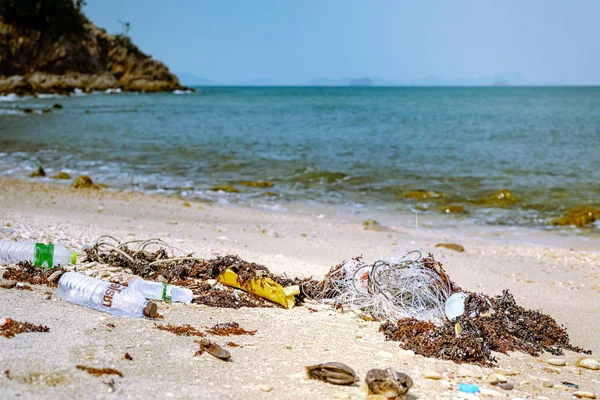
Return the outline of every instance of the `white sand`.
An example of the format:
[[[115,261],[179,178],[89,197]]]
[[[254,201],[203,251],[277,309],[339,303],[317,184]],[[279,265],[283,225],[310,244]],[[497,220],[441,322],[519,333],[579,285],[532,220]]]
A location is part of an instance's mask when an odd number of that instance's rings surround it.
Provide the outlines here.
[[[368,262],[400,250],[416,248],[433,253],[460,287],[493,295],[510,288],[521,306],[543,310],[567,327],[573,344],[593,350],[596,359],[600,350],[599,312],[600,296],[600,240],[531,231],[487,230],[468,226],[463,229],[435,230],[435,226],[419,230],[382,221],[389,229],[383,232],[365,230],[361,223],[366,217],[324,208],[316,212],[277,212],[238,207],[192,203],[188,209],[180,199],[110,191],[92,192],[0,179],[0,238],[59,242],[77,248],[94,241],[99,236],[107,233],[125,240],[159,237],[180,248],[208,258],[218,254],[239,254],[242,258],[264,264],[273,272],[297,276],[323,276],[330,267],[345,259],[362,254]],[[34,291],[0,290],[0,316],[50,326],[50,333],[27,333],[8,339],[0,337],[0,369],[9,370],[12,380],[0,375],[0,398],[58,398],[108,398],[117,395],[132,398],[250,398],[289,399],[342,397],[346,394],[357,399],[366,397],[363,381],[354,387],[340,387],[304,379],[304,366],[329,361],[341,361],[353,367],[363,380],[368,368],[391,366],[412,376],[417,385],[410,392],[420,399],[451,398],[459,393],[456,388],[446,389],[441,382],[424,379],[421,374],[428,370],[457,372],[459,366],[454,363],[406,355],[395,342],[385,342],[378,323],[362,321],[354,316],[331,311],[311,312],[303,307],[288,309],[220,309],[176,304],[159,306],[165,323],[190,324],[200,329],[222,322],[236,321],[245,329],[257,329],[256,335],[217,339],[222,344],[230,340],[247,346],[230,349],[234,362],[226,363],[208,356],[192,357],[198,346],[192,339],[157,330],[154,321],[119,318],[62,302],[54,295],[52,300],[45,300],[46,287],[34,287]],[[564,356],[569,365],[556,375],[542,370],[551,355],[543,354],[540,360],[519,353],[498,356],[500,367],[520,371],[509,379],[516,387],[509,393],[470,378],[465,378],[512,398],[525,397],[570,398],[564,391],[542,387],[542,378],[557,383],[568,381],[580,384],[582,390],[600,393],[600,371],[583,370],[572,366],[579,355],[570,352]],[[114,377],[115,393],[109,393],[111,377],[96,378],[74,368],[79,364],[101,368],[111,366],[123,372],[124,378]],[[456,242],[466,247],[464,253],[434,247],[437,242]],[[126,351],[132,355],[133,361],[120,359]],[[108,331],[109,322],[117,327]],[[527,380],[531,385],[518,385]]]

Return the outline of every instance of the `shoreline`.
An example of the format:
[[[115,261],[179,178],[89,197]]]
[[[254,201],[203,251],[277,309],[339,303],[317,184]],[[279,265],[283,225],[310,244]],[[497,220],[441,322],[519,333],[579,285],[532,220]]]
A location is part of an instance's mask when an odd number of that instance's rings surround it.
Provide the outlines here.
[[[596,360],[600,351],[600,333],[597,329],[597,305],[600,299],[600,240],[594,238],[566,241],[556,234],[540,234],[540,244],[526,235],[510,235],[500,229],[483,237],[459,226],[452,231],[381,222],[382,229],[365,229],[366,214],[322,213],[319,207],[300,212],[279,212],[241,206],[190,202],[187,208],[183,199],[125,191],[81,190],[0,177],[0,239],[54,241],[78,249],[106,233],[124,240],[158,237],[175,246],[207,259],[219,254],[237,254],[245,260],[263,264],[273,272],[302,277],[322,277],[334,264],[362,254],[368,263],[396,252],[417,248],[434,254],[454,281],[467,290],[496,295],[509,288],[522,307],[541,310],[565,325],[574,345],[591,349]],[[103,381],[80,372],[68,372],[76,363],[100,367],[117,366],[124,374],[116,389],[135,396],[171,393],[174,397],[231,398],[241,395],[250,398],[330,398],[340,391],[353,398],[365,398],[363,386],[344,388],[304,379],[303,366],[335,360],[351,365],[364,380],[366,369],[391,366],[412,376],[417,385],[410,391],[420,398],[444,398],[459,393],[421,375],[430,370],[457,372],[458,364],[410,355],[400,349],[397,343],[385,341],[378,323],[363,321],[349,313],[341,314],[331,310],[311,312],[303,306],[292,309],[229,309],[159,304],[159,311],[166,317],[161,323],[191,324],[199,328],[220,322],[237,321],[246,329],[258,329],[257,337],[232,339],[249,345],[232,351],[234,363],[192,356],[197,346],[192,340],[157,331],[152,321],[118,318],[55,300],[43,302],[45,287],[35,287],[32,292],[0,289],[0,310],[12,318],[50,326],[51,332],[19,335],[12,339],[0,339],[0,358],[16,377],[45,372],[69,374],[68,383],[54,386],[25,384],[16,380],[0,379],[0,387],[12,394],[66,396],[81,392],[94,399],[108,396]],[[573,363],[580,355],[566,352],[567,366],[558,374],[545,372],[546,360],[556,357],[544,353],[539,359],[519,353],[498,356],[498,366],[519,371],[516,377],[509,377],[516,387],[508,396],[524,398],[526,393],[555,399],[562,392],[542,386],[542,380],[578,382],[582,390],[600,393],[600,371],[574,371]],[[441,242],[457,242],[466,248],[462,253],[434,246]],[[134,356],[131,363],[119,359],[126,350]],[[113,333],[106,330],[108,322],[117,326]],[[260,390],[259,385],[272,386],[271,392]],[[530,381],[530,386],[518,386],[521,381]],[[482,387],[490,386],[474,379]]]

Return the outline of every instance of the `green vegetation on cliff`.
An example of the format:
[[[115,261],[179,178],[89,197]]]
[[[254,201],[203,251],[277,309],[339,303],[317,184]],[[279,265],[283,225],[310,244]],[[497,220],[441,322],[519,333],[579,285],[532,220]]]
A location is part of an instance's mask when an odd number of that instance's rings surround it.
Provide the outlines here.
[[[50,33],[54,36],[71,33],[79,33],[83,32],[83,27],[84,19],[81,12],[81,8],[85,3],[80,0],[75,1],[71,0],[0,0],[0,14],[6,22],[15,24],[22,27]]]

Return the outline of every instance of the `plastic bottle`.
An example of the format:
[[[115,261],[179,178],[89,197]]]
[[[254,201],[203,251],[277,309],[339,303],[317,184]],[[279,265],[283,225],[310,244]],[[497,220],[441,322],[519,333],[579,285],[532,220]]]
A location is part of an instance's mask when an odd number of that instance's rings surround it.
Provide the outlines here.
[[[52,268],[58,266],[65,266],[69,264],[76,264],[77,253],[70,251],[62,245],[52,244],[47,244],[32,242],[15,242],[2,240],[0,243],[0,263],[8,264],[12,264],[23,261],[31,261],[35,266],[43,268]]]
[[[189,289],[164,283],[143,280],[139,278],[135,277],[128,282],[128,287],[141,293],[145,298],[162,300],[168,303],[172,301],[177,302],[190,303],[193,298],[193,292]]]
[[[157,308],[156,304],[145,299],[142,294],[130,288],[77,273],[73,272],[67,272],[61,276],[58,286],[58,295],[63,300],[115,315],[135,318],[144,316],[152,318],[156,318]]]

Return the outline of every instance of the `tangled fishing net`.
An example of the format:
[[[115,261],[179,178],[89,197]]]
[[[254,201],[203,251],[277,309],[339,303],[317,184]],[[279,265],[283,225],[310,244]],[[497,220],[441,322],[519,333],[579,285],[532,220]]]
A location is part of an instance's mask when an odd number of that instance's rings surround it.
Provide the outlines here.
[[[348,260],[333,268],[318,286],[310,288],[303,286],[304,291],[317,301],[349,307],[360,315],[366,315],[374,319],[394,322],[406,318],[432,322],[439,325],[445,321],[444,306],[447,298],[457,288],[448,277],[440,264],[435,261],[432,256],[422,257],[421,251],[413,250],[401,256],[396,256],[370,264],[363,261],[360,257]]]

